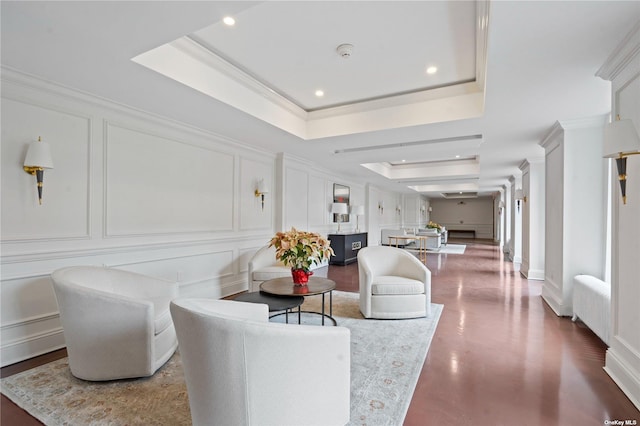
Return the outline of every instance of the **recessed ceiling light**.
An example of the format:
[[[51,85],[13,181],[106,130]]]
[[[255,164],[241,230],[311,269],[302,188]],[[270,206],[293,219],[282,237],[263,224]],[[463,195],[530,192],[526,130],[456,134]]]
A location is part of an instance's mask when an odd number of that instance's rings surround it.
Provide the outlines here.
[[[229,26],[233,26],[235,23],[235,19],[232,17],[228,16],[223,19],[224,24],[228,25]]]
[[[324,92],[321,90],[316,90],[315,92],[315,96],[318,97],[322,97],[324,96]]]
[[[455,158],[460,158],[460,155],[456,155]]]
[[[436,73],[438,69],[438,68],[434,66],[431,66],[426,69],[426,73],[431,75]]]
[[[404,159],[400,161],[404,162],[403,163],[407,161]]]

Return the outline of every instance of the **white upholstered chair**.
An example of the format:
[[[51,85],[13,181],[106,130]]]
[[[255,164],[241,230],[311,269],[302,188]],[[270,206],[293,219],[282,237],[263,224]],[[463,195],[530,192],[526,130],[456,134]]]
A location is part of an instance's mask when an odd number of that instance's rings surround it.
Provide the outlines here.
[[[424,229],[420,229],[417,235],[427,237],[425,245],[427,249],[437,250],[441,248],[442,238],[441,233],[437,229],[433,228],[428,228]]]
[[[52,273],[53,286],[57,300],[67,349],[70,369],[74,376],[84,380],[98,381],[151,376],[172,356],[177,347],[177,340],[169,309],[170,301],[178,296],[178,284],[172,282],[122,270],[93,266],[79,266],[59,269]]]
[[[268,322],[268,305],[224,300],[200,299],[176,299],[171,304],[171,312],[176,328],[187,387],[193,425],[345,425],[350,419],[350,330],[346,328],[280,324]]]
[[[431,312],[431,274],[424,264],[408,251],[394,247],[380,246],[370,246],[360,250],[358,256],[360,299],[360,310],[365,318],[394,319],[415,318],[429,316]]]
[[[265,246],[258,250],[248,264],[248,273],[249,291],[259,291],[259,287],[262,282],[272,279],[291,276],[291,268],[286,266],[276,258],[276,251],[275,247]]]

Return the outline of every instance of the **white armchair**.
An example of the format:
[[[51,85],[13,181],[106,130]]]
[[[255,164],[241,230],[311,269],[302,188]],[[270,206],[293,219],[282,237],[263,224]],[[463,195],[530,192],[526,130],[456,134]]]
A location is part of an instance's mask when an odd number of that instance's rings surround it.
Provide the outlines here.
[[[381,245],[391,245],[395,246],[397,244],[400,248],[415,242],[415,239],[403,238],[397,240],[392,238],[392,239],[388,238],[391,236],[403,236],[410,235],[414,232],[410,232],[403,228],[396,229],[381,229]]]
[[[176,326],[187,387],[193,425],[345,425],[350,419],[350,330],[343,327],[327,327],[281,324],[268,322],[268,305],[224,300],[200,299],[177,299],[171,303],[171,313]]]
[[[360,250],[358,257],[360,297],[360,310],[366,318],[391,319],[413,318],[431,316],[431,272],[414,255],[404,250],[393,247],[379,246],[370,246]]]
[[[436,250],[441,248],[442,241],[441,234],[437,229],[433,228],[425,228],[418,231],[417,235],[428,238],[426,240],[426,249]]]
[[[276,278],[291,276],[291,269],[278,260],[276,258],[276,251],[275,247],[265,246],[258,250],[248,264],[248,273],[249,291],[259,291],[260,284],[265,281]]]
[[[177,340],[169,309],[170,301],[178,296],[178,284],[171,282],[127,271],[93,266],[79,266],[59,269],[52,273],[53,286],[59,307],[71,373],[80,379],[98,381],[150,376],[172,356],[177,347]]]

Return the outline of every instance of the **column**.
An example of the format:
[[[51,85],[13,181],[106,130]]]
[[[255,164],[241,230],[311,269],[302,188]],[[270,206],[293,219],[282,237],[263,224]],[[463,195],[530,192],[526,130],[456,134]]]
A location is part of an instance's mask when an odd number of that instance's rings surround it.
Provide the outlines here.
[[[544,262],[545,224],[544,157],[523,161],[519,167],[522,172],[522,188],[525,198],[521,203],[522,219],[522,266],[520,272],[526,278],[532,280],[544,280]]]

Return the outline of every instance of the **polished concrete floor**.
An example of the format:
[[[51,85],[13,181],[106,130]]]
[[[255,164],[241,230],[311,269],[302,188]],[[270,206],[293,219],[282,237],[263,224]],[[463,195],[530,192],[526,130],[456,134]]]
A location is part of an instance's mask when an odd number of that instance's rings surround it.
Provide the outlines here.
[[[432,302],[444,304],[444,310],[416,387],[404,424],[411,425],[493,426],[498,425],[567,426],[606,425],[615,420],[640,423],[640,413],[603,370],[606,345],[581,323],[572,323],[570,319],[557,317],[540,297],[542,282],[526,280],[513,270],[512,264],[505,261],[499,247],[470,240],[464,254],[428,254],[427,265],[432,273]],[[357,263],[346,266],[330,266],[326,274],[337,283],[337,290],[358,291]],[[2,425],[29,425],[39,423],[2,396]],[[1,369],[3,377],[65,355],[63,350],[50,355]]]

